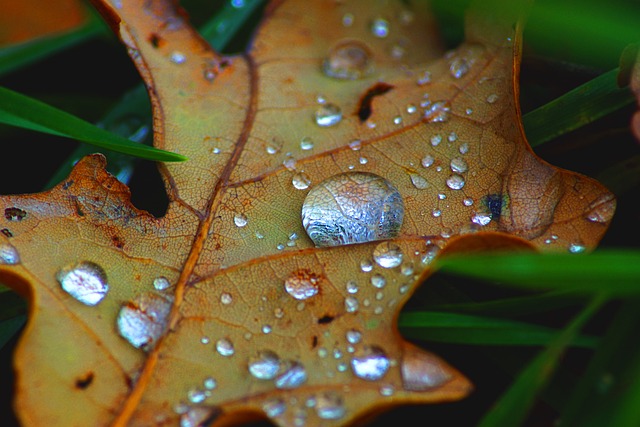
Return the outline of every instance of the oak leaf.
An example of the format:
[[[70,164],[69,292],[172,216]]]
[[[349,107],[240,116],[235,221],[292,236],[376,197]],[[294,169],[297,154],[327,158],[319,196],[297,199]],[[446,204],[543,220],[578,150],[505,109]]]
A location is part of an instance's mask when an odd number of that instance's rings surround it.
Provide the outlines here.
[[[433,21],[422,7],[412,9],[404,2],[275,2],[270,5],[249,54],[226,58],[210,50],[171,1],[95,1],[97,6],[121,38],[149,88],[154,110],[155,146],[189,156],[188,163],[160,165],[170,201],[166,215],[159,219],[132,206],[128,188],[106,172],[102,155],[92,155],[80,161],[68,178],[48,193],[2,197],[1,279],[26,295],[30,303],[30,319],[16,355],[17,385],[16,409],[24,425],[219,425],[266,417],[279,425],[343,425],[393,405],[458,400],[470,392],[470,382],[438,357],[403,340],[396,328],[397,313],[429,272],[429,264],[438,251],[463,234],[466,248],[500,245],[495,236],[509,236],[521,246],[575,252],[593,249],[605,231],[616,207],[612,194],[589,178],[552,167],[535,157],[525,142],[516,101],[519,58],[519,10],[479,1],[470,11],[465,44],[443,56],[437,43]],[[380,223],[360,222],[359,214]]]

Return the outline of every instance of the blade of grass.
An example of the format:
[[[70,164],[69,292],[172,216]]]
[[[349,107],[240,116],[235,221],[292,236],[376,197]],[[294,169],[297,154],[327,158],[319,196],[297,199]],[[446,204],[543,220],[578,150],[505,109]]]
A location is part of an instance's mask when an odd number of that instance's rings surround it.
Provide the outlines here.
[[[514,382],[493,407],[485,415],[479,425],[481,427],[514,427],[521,425],[534,402],[537,395],[547,383],[556,368],[565,349],[575,338],[583,326],[598,310],[606,300],[603,295],[598,295],[571,321],[569,325],[554,338],[546,349],[539,353],[517,378]]]
[[[612,295],[640,294],[640,251],[629,250],[627,251],[601,251],[591,254],[548,254],[544,255],[532,254],[506,254],[500,255],[494,254],[446,257],[437,261],[436,265],[444,272],[498,282],[505,285],[529,289],[545,289],[554,288],[567,291],[586,293],[597,293],[602,291],[605,284],[607,292]]]
[[[127,139],[111,133],[79,118],[36,100],[10,90],[0,87],[0,122],[11,125],[75,139],[103,148],[150,160],[165,161],[183,161],[187,158],[181,155],[134,143]]]
[[[420,311],[416,312],[401,313],[398,324],[404,336],[430,341],[476,345],[538,346],[547,344],[558,332],[554,329],[529,323],[495,318],[448,313]],[[598,337],[583,335],[572,341],[572,345],[579,347],[593,348],[598,342]]]
[[[522,119],[529,144],[533,147],[540,145],[559,136],[579,128],[634,102],[634,98],[630,90],[626,87],[622,88],[618,87],[617,80],[619,68],[617,68],[605,73],[550,102],[524,115]]]
[[[7,342],[20,330],[26,321],[26,317],[23,315],[15,317],[0,321],[0,349],[2,349]]]

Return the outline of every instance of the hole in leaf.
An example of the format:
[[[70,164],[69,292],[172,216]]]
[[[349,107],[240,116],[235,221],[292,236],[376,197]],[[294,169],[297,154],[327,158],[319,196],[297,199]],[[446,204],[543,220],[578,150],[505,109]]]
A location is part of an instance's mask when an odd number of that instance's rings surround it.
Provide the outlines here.
[[[131,197],[132,204],[139,209],[146,210],[156,217],[162,217],[166,212],[168,205],[168,200],[163,183],[156,165],[152,162],[144,161],[142,162],[136,162],[135,169],[129,184],[132,196]]]
[[[75,382],[75,385],[77,389],[85,390],[86,389],[91,385],[94,379],[94,374],[91,370],[89,372],[82,376],[77,378]]]
[[[360,120],[362,122],[366,121],[373,113],[372,109],[372,105],[373,98],[385,94],[395,87],[383,82],[382,82],[376,84],[369,89],[367,91],[362,97],[359,103],[359,107],[357,113]]]
[[[326,314],[325,315],[317,320],[317,323],[320,324],[326,324],[331,323],[334,319],[336,317]]]

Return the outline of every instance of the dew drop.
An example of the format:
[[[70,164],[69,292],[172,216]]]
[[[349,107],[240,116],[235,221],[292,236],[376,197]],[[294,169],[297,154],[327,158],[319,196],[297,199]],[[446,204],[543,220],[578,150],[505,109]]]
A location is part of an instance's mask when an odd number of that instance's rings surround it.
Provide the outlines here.
[[[303,172],[298,172],[300,173],[295,173],[292,178],[292,184],[296,189],[301,190],[305,190],[310,186],[311,182],[310,177],[309,179],[308,175]]]
[[[586,247],[584,245],[575,243],[573,243],[569,245],[568,250],[570,253],[575,254],[583,253],[586,251]]]
[[[364,45],[355,41],[345,41],[338,44],[332,48],[322,64],[322,70],[326,76],[338,79],[349,80],[361,79],[372,72],[373,66],[372,56],[370,50]]]
[[[368,159],[364,157],[360,157],[359,159],[359,163],[362,165],[366,164],[368,163]]]
[[[386,38],[389,34],[389,22],[382,18],[376,18],[372,23],[370,28],[372,33],[375,37],[382,38]]]
[[[285,281],[284,286],[287,293],[294,298],[298,300],[305,300],[314,296],[319,292],[319,277],[312,273],[306,270],[299,270],[290,275]]]
[[[373,257],[376,263],[380,266],[384,268],[393,268],[399,266],[402,262],[403,254],[399,246],[394,243],[390,242],[382,242],[376,246],[373,252]]]
[[[386,286],[386,280],[382,275],[376,274],[372,276],[370,280],[372,285],[377,288],[382,288]]]
[[[169,281],[166,277],[162,276],[158,277],[153,280],[153,285],[156,290],[162,291],[168,289],[171,285]]]
[[[345,13],[342,18],[342,22],[343,26],[348,27],[352,26],[354,21],[354,15],[350,13]]]
[[[246,226],[248,222],[248,219],[246,215],[240,213],[235,215],[233,219],[235,226],[241,228]]]
[[[257,379],[264,380],[270,380],[275,378],[280,368],[280,359],[273,351],[267,350],[258,352],[257,356],[251,357],[249,361],[248,368],[251,375]]]
[[[210,390],[214,390],[217,386],[217,381],[212,377],[207,377],[203,382],[205,389]]]
[[[347,341],[351,344],[359,344],[362,338],[362,333],[357,330],[353,329],[346,331],[346,337]]]
[[[348,293],[353,294],[357,293],[359,290],[359,288],[356,282],[354,281],[349,281],[348,283],[347,281],[346,289]]]
[[[200,427],[207,424],[213,415],[216,409],[214,407],[198,406],[189,409],[181,415],[180,420],[180,427]]]
[[[371,261],[367,259],[363,260],[362,260],[360,264],[360,267],[363,272],[371,272],[373,268],[373,265]]]
[[[466,198],[464,199],[463,200],[463,204],[468,207],[473,205],[474,202],[472,198]]]
[[[0,245],[0,265],[17,265],[20,261],[20,257],[18,251],[11,245],[7,243],[3,242]],[[100,300],[93,304],[88,305],[95,305]],[[106,295],[106,289],[105,292]]]
[[[610,195],[605,195],[600,197],[590,204],[590,210],[587,215],[586,219],[591,222],[605,224],[609,222],[613,217],[615,211],[616,205],[615,198]]]
[[[210,341],[209,337],[205,336],[203,336],[200,340],[201,343],[205,345],[210,343]]]
[[[342,112],[340,108],[334,104],[331,103],[327,103],[322,105],[316,110],[315,115],[315,120],[316,124],[322,127],[328,127],[333,126],[339,123],[342,119]]]
[[[416,106],[412,104],[408,104],[406,108],[407,113],[412,114],[414,114],[417,110]]]
[[[436,208],[432,210],[432,216],[436,218],[441,216],[442,213],[441,210]]]
[[[416,82],[418,86],[423,86],[429,84],[431,81],[431,73],[428,71],[424,71],[418,78]]]
[[[447,138],[450,143],[455,142],[458,138],[458,136],[456,132],[451,132],[448,136]]]
[[[431,145],[434,146],[434,147],[439,145],[442,141],[442,136],[438,134],[439,135],[435,135],[430,138]]]
[[[220,297],[220,300],[222,304],[227,305],[231,304],[233,300],[232,295],[228,293],[222,293]]]
[[[334,392],[325,392],[317,396],[315,408],[317,414],[319,418],[329,420],[335,420],[343,418],[346,412],[342,397],[338,394]]]
[[[430,155],[426,155],[421,161],[422,166],[425,168],[432,166],[435,161],[434,157]]]
[[[345,298],[345,310],[350,313],[356,312],[359,308],[359,304],[357,299],[353,296],[349,296]]]
[[[450,163],[450,167],[453,172],[459,173],[463,173],[467,171],[468,170],[468,166],[466,162],[461,158],[459,157],[455,157],[457,158],[452,159]]]
[[[398,125],[402,123],[402,117],[400,116],[396,116],[393,120],[394,124]]]
[[[171,52],[170,59],[174,64],[182,64],[186,62],[186,57],[183,53],[178,51]]]
[[[280,416],[285,412],[286,408],[286,404],[282,399],[278,398],[273,398],[264,402],[262,408],[266,415],[271,418]]]
[[[98,265],[92,262],[86,261],[81,262],[62,269],[55,275],[63,290],[80,302],[86,305],[93,306],[97,304],[107,295],[109,288],[105,271]]]
[[[390,366],[390,362],[384,351],[380,348],[376,346],[366,346],[365,348],[354,356],[351,361],[351,366],[354,373],[359,378],[370,381],[375,381],[381,379],[387,372]]]
[[[444,370],[442,361],[438,358],[426,352],[409,347],[405,350],[403,359],[400,367],[403,384],[403,388],[408,391],[425,391],[441,385],[450,380],[451,375]]]
[[[459,150],[460,154],[467,154],[469,150],[469,146],[468,143],[463,143],[459,146]]]
[[[267,153],[273,155],[271,154],[275,154],[280,150],[276,147],[271,145],[267,145],[266,147],[266,151]]]
[[[490,94],[486,99],[487,103],[492,104],[496,102],[498,100],[499,96],[496,94]]]
[[[305,383],[307,379],[307,375],[306,371],[304,367],[301,363],[293,361],[285,364],[287,365],[282,374],[278,375],[274,382],[276,388],[281,389],[293,389],[298,387]]]
[[[264,334],[270,334],[272,331],[272,327],[269,325],[263,325],[261,329]]]
[[[314,148],[314,144],[313,140],[309,137],[303,137],[300,142],[300,147],[301,149],[306,151],[310,150]]]
[[[307,195],[302,208],[302,222],[307,233],[317,247],[335,246],[393,238],[398,235],[404,215],[404,203],[397,189],[387,180],[377,175],[360,172],[349,172],[330,177],[313,188]]]
[[[471,218],[472,222],[481,226],[485,226],[490,223],[491,219],[492,219],[491,214],[483,213],[477,213]]]
[[[357,139],[349,142],[349,148],[354,151],[358,151],[361,149],[362,145],[362,144],[361,140]]]
[[[203,390],[196,389],[192,389],[187,392],[187,397],[190,402],[195,404],[200,403],[202,403],[207,397],[207,396]]]
[[[135,347],[147,351],[151,350],[164,332],[172,304],[172,298],[153,293],[145,293],[138,296],[124,305],[119,311],[116,322],[119,334]]]
[[[455,190],[459,190],[463,188],[465,184],[465,180],[462,176],[457,174],[453,174],[446,180],[446,184],[450,189]]]
[[[432,104],[425,110],[424,117],[427,122],[444,122],[448,121],[450,113],[450,108],[447,102],[443,101],[439,101]]]
[[[420,190],[425,189],[429,186],[428,181],[423,177],[417,174],[412,173],[409,175],[412,183],[415,188]]]
[[[223,339],[219,339],[216,343],[216,349],[217,351],[221,356],[228,357],[232,356],[235,352],[235,350],[233,344],[230,340],[226,338],[221,338]]]
[[[456,57],[450,62],[449,71],[452,77],[459,79],[466,75],[470,69],[470,63],[464,58]]]

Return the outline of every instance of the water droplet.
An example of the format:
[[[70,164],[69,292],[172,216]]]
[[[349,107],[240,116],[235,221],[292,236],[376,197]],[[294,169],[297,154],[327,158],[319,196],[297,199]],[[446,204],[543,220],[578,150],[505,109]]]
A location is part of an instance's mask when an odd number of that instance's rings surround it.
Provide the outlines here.
[[[287,362],[283,373],[278,376],[274,381],[276,388],[281,389],[293,389],[298,387],[306,382],[307,378],[307,374],[305,369],[303,365],[298,362],[292,361]]]
[[[209,344],[210,340],[209,337],[205,336],[203,336],[200,340],[201,343],[205,345],[208,344]]]
[[[261,329],[264,334],[268,334],[272,332],[272,327],[269,325],[263,325]]]
[[[292,178],[292,184],[296,189],[301,190],[305,190],[310,186],[311,182],[310,178],[303,172],[298,172],[300,173],[295,173]]]
[[[472,198],[465,198],[463,201],[464,206],[472,206],[474,202]]]
[[[227,357],[232,356],[235,352],[235,350],[233,344],[230,340],[226,338],[221,338],[223,339],[219,339],[216,343],[216,349],[218,353],[222,356]]]
[[[435,356],[412,346],[406,345],[401,366],[401,373],[403,384],[403,388],[408,391],[425,391],[441,385],[448,381],[451,377],[449,373],[444,369],[443,362]]]
[[[5,218],[10,221],[20,221],[24,219],[27,215],[27,213],[25,210],[15,207],[5,208],[4,214]]]
[[[384,268],[393,268],[399,266],[402,262],[403,254],[399,246],[394,243],[390,242],[382,242],[376,246],[373,252],[373,258],[377,264]]]
[[[180,420],[180,427],[200,427],[208,424],[208,422],[216,411],[216,407],[196,406],[198,407],[189,408],[186,412],[181,415]]]
[[[401,268],[401,274],[403,274],[405,276],[410,276],[414,273],[414,269],[413,265],[409,264],[403,264]]]
[[[473,113],[473,109],[472,108],[468,108],[465,110],[465,114],[467,115],[471,115]]]
[[[292,157],[290,153],[287,153],[287,157],[283,160],[283,165],[287,170],[291,171],[295,171],[296,169],[296,159]]]
[[[371,25],[371,31],[374,36],[380,38],[386,38],[389,34],[389,22],[382,18],[376,18]]]
[[[328,354],[328,353],[327,349],[323,347],[320,347],[317,352],[318,356],[321,358],[326,358]]]
[[[600,223],[604,224],[610,222],[614,214],[616,206],[615,198],[611,195],[607,194],[600,197],[590,204],[589,211],[586,217],[588,221],[596,223]]]
[[[496,94],[490,94],[486,99],[487,103],[492,104],[496,102],[498,100],[499,96]]]
[[[444,122],[448,121],[450,113],[450,107],[446,101],[439,101],[432,104],[425,110],[424,117],[427,122]]]
[[[243,214],[240,213],[235,215],[233,219],[234,223],[237,227],[241,228],[246,226],[248,222],[248,218]]]
[[[469,150],[469,146],[468,143],[462,143],[459,148],[460,155],[461,154],[467,154]]]
[[[359,378],[370,381],[375,381],[381,379],[387,372],[390,366],[390,362],[384,351],[380,348],[376,346],[367,346],[351,359],[351,366],[354,373]]]
[[[412,114],[413,114],[417,111],[417,107],[414,105],[413,104],[409,104],[406,109],[407,113]]]
[[[168,289],[171,285],[169,281],[166,277],[162,276],[158,277],[153,280],[153,285],[156,290],[162,291]]]
[[[269,154],[275,154],[280,150],[276,147],[271,145],[267,145],[266,148],[266,152]]]
[[[287,293],[294,298],[298,300],[305,300],[312,297],[318,293],[320,280],[318,276],[306,270],[298,270],[290,275],[285,281],[284,285]]]
[[[280,359],[273,351],[267,350],[259,351],[256,357],[250,357],[248,368],[251,375],[260,380],[270,380],[275,378],[280,368]]]
[[[350,13],[345,13],[342,18],[342,22],[343,26],[348,27],[352,26],[354,21],[354,15]]]
[[[300,142],[300,148],[305,151],[313,149],[314,145],[314,143],[312,139],[308,137],[303,137]]]
[[[360,157],[359,159],[359,163],[363,165],[368,163],[368,159],[364,157]]]
[[[368,272],[372,271],[373,267],[371,260],[365,259],[366,260],[362,260],[360,264],[361,270],[364,272]]]
[[[432,210],[432,216],[436,218],[441,216],[441,210],[436,208]]]
[[[231,0],[231,3],[232,7],[237,8],[243,8],[245,5],[245,0]]]
[[[217,381],[212,377],[207,377],[203,382],[204,387],[208,390],[214,390],[217,386]]]
[[[183,53],[178,51],[175,51],[171,53],[170,58],[171,62],[175,63],[176,64],[182,64],[186,62],[186,57]]]
[[[0,265],[17,265],[20,261],[20,257],[18,251],[11,245],[7,243],[3,242],[0,245]],[[95,304],[88,304],[90,305],[96,305]],[[106,295],[106,289],[105,292]]]
[[[220,297],[220,300],[222,304],[227,305],[231,304],[233,300],[232,295],[228,293],[222,293]]]
[[[364,44],[354,41],[345,41],[338,44],[331,49],[328,55],[324,60],[322,65],[322,69],[325,75],[338,79],[353,80],[362,78],[371,73],[373,66],[371,51]]]
[[[423,177],[417,174],[412,173],[409,175],[412,183],[415,188],[422,190],[422,189],[426,189],[429,185],[427,180]]]
[[[271,418],[280,416],[285,412],[286,408],[286,404],[282,399],[278,398],[273,398],[264,402],[262,408],[266,415]]]
[[[453,78],[459,79],[466,75],[470,69],[471,65],[465,58],[456,57],[451,60],[449,68],[450,73]]]
[[[385,287],[386,283],[386,279],[381,275],[377,274],[372,276],[370,280],[372,285],[377,288],[381,288]]]
[[[429,84],[431,81],[431,75],[430,71],[425,71],[418,77],[417,81],[417,85],[419,86],[423,86]]]
[[[353,294],[357,293],[359,290],[359,288],[356,282],[354,281],[349,281],[348,283],[347,281],[346,289],[348,293]]]
[[[362,333],[357,330],[353,329],[346,331],[346,337],[347,341],[351,344],[357,344],[361,341],[362,337]]]
[[[398,125],[402,123],[402,117],[400,116],[396,116],[393,120],[394,124]]]
[[[465,180],[464,179],[461,175],[455,174],[453,175],[452,175],[446,180],[446,184],[450,189],[455,190],[459,190],[463,188],[465,184]]]
[[[447,138],[450,143],[455,142],[458,138],[458,136],[456,132],[451,132],[448,136]]]
[[[491,219],[492,219],[491,214],[483,213],[477,213],[471,218],[472,222],[481,226],[485,226],[490,223]]]
[[[187,392],[187,397],[190,402],[195,404],[200,403],[201,403],[205,400],[207,396],[203,390],[193,389],[192,389]]]
[[[359,308],[359,304],[358,300],[354,297],[353,296],[349,296],[345,298],[345,310],[350,313],[356,312]]]
[[[324,392],[317,397],[315,408],[318,417],[322,419],[335,420],[343,418],[346,412],[342,397],[334,392]]]
[[[445,200],[446,198],[446,194],[442,193],[439,193],[438,195],[438,199],[441,200]]]
[[[584,245],[575,243],[573,243],[569,245],[568,250],[570,253],[577,254],[582,253],[586,251],[586,247]]]
[[[92,262],[84,261],[62,269],[55,275],[63,290],[82,303],[91,306],[98,304],[107,294],[109,288],[105,271],[98,265]]]
[[[421,161],[422,166],[425,168],[432,166],[435,160],[433,156],[429,155],[426,155]]]
[[[349,148],[354,151],[358,151],[361,149],[362,145],[361,140],[357,139],[349,142]]]
[[[437,146],[441,143],[442,139],[442,136],[438,134],[439,135],[435,135],[430,138],[431,145],[435,147],[436,146]]]
[[[154,293],[145,293],[138,296],[124,305],[119,311],[116,322],[119,334],[135,347],[147,351],[151,350],[164,332],[172,304],[172,298]]]
[[[388,181],[377,175],[360,172],[349,172],[330,177],[313,188],[307,195],[302,208],[302,222],[307,233],[316,246],[321,247],[366,242],[396,237],[401,227],[404,214],[404,203],[397,189]]]
[[[315,115],[315,120],[316,124],[322,127],[327,127],[335,125],[339,123],[342,119],[342,112],[340,108],[334,104],[330,103],[327,103],[322,105],[316,110]]]

